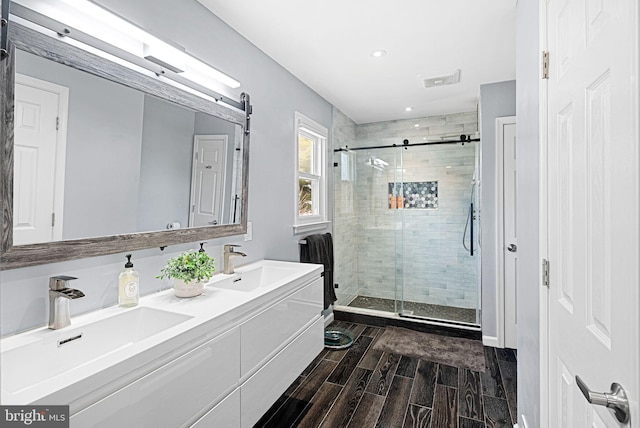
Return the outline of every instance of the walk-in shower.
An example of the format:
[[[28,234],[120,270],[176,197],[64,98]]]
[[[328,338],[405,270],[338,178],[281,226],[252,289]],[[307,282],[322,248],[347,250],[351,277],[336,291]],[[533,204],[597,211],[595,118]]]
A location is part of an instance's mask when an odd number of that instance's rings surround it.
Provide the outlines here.
[[[479,143],[464,136],[464,141],[414,144],[405,140],[392,139],[358,142],[358,146],[338,149],[334,152],[335,171],[334,184],[335,204],[334,221],[335,273],[337,309],[347,311],[386,316],[395,316],[453,324],[468,328],[476,327],[480,324],[479,304],[480,300],[478,227],[479,223],[477,188]]]

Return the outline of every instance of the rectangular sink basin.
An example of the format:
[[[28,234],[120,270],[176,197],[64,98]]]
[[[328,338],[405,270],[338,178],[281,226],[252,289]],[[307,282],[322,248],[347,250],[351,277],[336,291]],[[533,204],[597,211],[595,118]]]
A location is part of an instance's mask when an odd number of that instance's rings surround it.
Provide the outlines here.
[[[17,393],[24,389],[34,386],[53,377],[102,358],[109,358],[110,354],[157,334],[192,318],[191,316],[145,307],[141,307],[80,326],[57,330],[38,331],[33,341],[26,340],[24,345],[4,351],[0,355],[2,362],[2,389],[10,393]]]
[[[276,266],[263,265],[250,269],[244,270],[241,268],[237,270],[235,274],[226,277],[219,281],[215,281],[209,285],[213,287],[244,292],[250,292],[259,288],[283,282],[289,277],[298,273],[299,269]]]

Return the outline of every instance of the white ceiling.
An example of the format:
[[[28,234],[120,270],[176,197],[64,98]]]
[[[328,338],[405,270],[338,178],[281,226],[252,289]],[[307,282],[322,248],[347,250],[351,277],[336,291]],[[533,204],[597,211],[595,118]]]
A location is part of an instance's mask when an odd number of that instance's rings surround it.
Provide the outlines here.
[[[290,0],[198,0],[203,5],[357,123],[363,123],[412,118],[476,110],[480,84],[515,79],[515,0],[320,0],[312,1]],[[426,89],[418,85],[418,75],[428,78],[451,74],[457,69],[461,70],[460,84]],[[387,56],[373,59],[371,52],[379,49],[387,50]],[[411,112],[404,111],[407,106],[414,107]]]

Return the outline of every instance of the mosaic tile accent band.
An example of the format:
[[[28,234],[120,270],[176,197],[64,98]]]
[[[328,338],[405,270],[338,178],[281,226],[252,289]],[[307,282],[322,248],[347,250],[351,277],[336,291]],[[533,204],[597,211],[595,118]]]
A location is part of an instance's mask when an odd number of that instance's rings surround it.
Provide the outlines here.
[[[428,181],[426,182],[411,182],[397,183],[399,182],[388,183],[389,203],[389,209],[405,208],[406,209],[438,209],[438,181]]]

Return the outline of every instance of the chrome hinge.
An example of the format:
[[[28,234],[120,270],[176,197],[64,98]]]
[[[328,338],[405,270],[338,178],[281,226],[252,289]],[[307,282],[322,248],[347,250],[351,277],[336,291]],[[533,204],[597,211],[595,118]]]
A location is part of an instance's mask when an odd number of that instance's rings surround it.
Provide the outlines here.
[[[54,227],[55,225],[55,213],[52,213],[52,215],[51,226]]]
[[[542,79],[549,79],[549,52],[547,51],[543,51],[542,54]]]
[[[542,263],[542,285],[548,288],[550,287],[549,266],[549,261],[543,258]]]
[[[59,129],[60,122],[59,117],[56,117],[56,130],[60,130]]]

